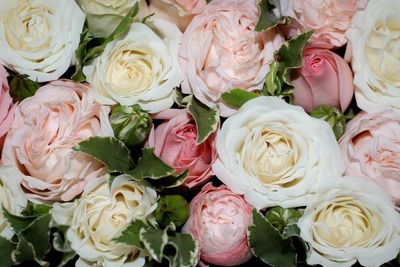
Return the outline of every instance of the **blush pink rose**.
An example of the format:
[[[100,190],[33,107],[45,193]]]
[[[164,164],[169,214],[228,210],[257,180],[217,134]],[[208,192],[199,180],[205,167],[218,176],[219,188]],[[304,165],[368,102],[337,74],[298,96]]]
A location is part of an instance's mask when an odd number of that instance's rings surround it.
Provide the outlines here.
[[[311,40],[328,44],[332,47],[340,47],[347,43],[347,39],[345,33],[350,26],[352,18],[357,11],[364,9],[368,2],[368,0],[280,0],[280,11],[283,16],[289,16],[295,19],[294,26],[298,30],[297,33],[311,30],[315,30]]]
[[[352,99],[354,93],[353,78],[352,72],[347,62],[338,55],[327,49],[316,47],[308,46],[303,50],[302,65],[301,69],[295,71],[292,77],[292,83],[294,86],[294,103],[303,107],[308,113],[322,104],[335,106],[345,111],[349,105]]]
[[[400,114],[390,111],[385,111],[380,113],[373,113],[373,114],[362,112],[349,122],[346,127],[346,131],[339,141],[340,146],[346,163],[346,175],[356,175],[374,181],[390,194],[398,206],[400,205]]]
[[[197,132],[195,123],[190,115],[185,110],[171,109],[156,114],[153,118],[159,120],[165,120],[161,124],[151,130],[146,146],[150,147],[154,147],[154,153],[166,163],[176,169],[177,174],[189,169],[189,174],[182,185],[188,188],[192,188],[202,184],[209,180],[214,174],[211,167],[217,156],[215,146],[215,134],[213,134],[201,144],[196,144]]]
[[[9,87],[7,79],[8,74],[4,67],[0,65],[0,153],[3,146],[4,138],[8,131],[11,125],[12,121],[14,117],[14,111],[15,107],[9,93]]]
[[[183,32],[184,32],[189,24],[193,17],[193,15],[191,14],[184,15],[180,13],[178,9],[173,5],[167,1],[155,0],[150,0],[149,3],[148,7],[149,13],[154,13],[154,18],[157,18],[166,20],[174,24]]]
[[[234,194],[224,185],[217,187],[213,187],[211,183],[207,183],[202,189],[193,199],[190,203],[190,215],[182,230],[183,232],[190,233],[198,240],[200,249],[200,255],[201,259],[209,263],[222,266],[233,266],[241,264],[249,260],[252,256],[247,240],[247,229],[251,221],[252,206],[247,203],[242,196]]]
[[[201,102],[210,107],[219,106],[221,116],[227,117],[233,114],[234,110],[223,103],[220,98],[223,93],[234,88],[241,88],[250,91],[261,89],[266,75],[270,68],[270,64],[274,59],[274,53],[282,44],[284,40],[280,34],[273,30],[258,33],[254,30],[259,18],[259,11],[255,0],[212,0],[200,13],[195,16],[184,33],[179,55],[184,73],[184,80],[182,84],[182,91],[188,94],[193,93]]]
[[[205,5],[206,7],[207,1],[205,0],[161,0],[166,3],[171,4],[177,8],[180,15],[184,16],[185,15],[190,14],[194,14],[200,12]]]
[[[37,202],[50,203],[56,201],[70,201],[80,194],[90,180],[102,176],[106,171],[105,167],[98,161],[83,153],[71,150],[78,143],[92,136],[112,136],[113,132],[108,117],[109,109],[94,102],[89,86],[67,80],[58,80],[50,83],[42,87],[31,97],[25,99],[16,108],[15,117],[5,141],[2,154],[2,158],[5,164],[15,166],[23,174],[22,187],[32,201]]]

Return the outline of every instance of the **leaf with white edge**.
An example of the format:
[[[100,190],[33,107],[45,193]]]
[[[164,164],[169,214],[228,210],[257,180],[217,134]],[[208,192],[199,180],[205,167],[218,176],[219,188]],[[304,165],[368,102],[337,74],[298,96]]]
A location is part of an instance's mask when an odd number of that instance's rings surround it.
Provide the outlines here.
[[[241,89],[237,88],[228,91],[222,94],[221,97],[222,101],[226,104],[230,106],[235,108],[239,108],[248,101],[257,97],[261,95]]]
[[[287,17],[276,16],[273,12],[273,9],[276,8],[275,4],[270,0],[263,0],[259,3],[259,7],[261,11],[260,17],[255,29],[257,31],[265,31],[275,27],[279,24],[289,24],[291,20]]]
[[[6,218],[14,232],[18,234],[29,226],[37,217],[38,216],[29,216],[23,217],[12,214],[8,212],[8,210],[3,207],[3,214],[5,218]]]
[[[187,267],[196,266],[198,259],[199,247],[197,241],[190,234],[174,232],[168,238],[168,244],[175,248],[175,255],[167,255],[163,256],[170,262],[170,267]]]
[[[37,261],[38,260],[42,260],[46,254],[50,249],[50,232],[49,225],[51,218],[51,214],[47,214],[37,218],[34,222],[32,222],[27,228],[20,232],[20,237],[23,236],[25,240],[33,245]]]
[[[124,143],[116,138],[111,136],[107,137],[95,136],[81,142],[73,148],[76,151],[82,152],[87,154],[100,161],[105,164],[110,172],[125,172],[133,168],[135,164],[133,160],[130,156],[130,150],[126,147]]]
[[[63,234],[59,232],[54,232],[53,235],[52,245],[55,250],[60,252],[65,253],[73,252],[73,250],[70,245],[69,241],[65,238],[65,234],[63,232]]]
[[[278,76],[279,63],[277,61],[273,61],[270,66],[270,70],[267,75],[265,81],[265,85],[263,88],[263,94],[268,96],[272,96],[279,95],[281,91],[282,86],[281,81]]]
[[[282,235],[283,238],[286,239],[292,237],[300,237],[300,229],[297,224],[298,223],[291,223],[293,224],[288,224],[284,229]]]
[[[14,262],[18,264],[19,263],[34,261],[40,265],[43,266],[48,266],[49,264],[48,262],[40,260],[36,255],[35,253],[35,249],[32,244],[26,241],[23,236],[20,236],[18,242],[16,249],[11,253],[11,257]]]
[[[66,252],[68,253],[64,253],[61,259],[61,262],[56,266],[58,267],[62,267],[66,266],[69,262],[75,258],[76,254],[75,252]]]
[[[302,212],[296,209],[292,208],[284,209],[286,208],[278,207],[274,207],[267,212],[265,216],[269,223],[274,227],[281,233],[283,233],[283,232],[287,226],[292,224],[296,224],[301,216],[302,216]]]
[[[168,227],[164,229],[146,229],[144,228],[140,229],[140,233],[139,235],[141,240],[148,252],[154,260],[160,263],[161,263],[163,256],[163,252],[164,248],[167,243],[168,239],[168,236],[167,231],[168,231],[170,227]]]
[[[166,164],[159,158],[153,153],[153,148],[143,148],[142,151],[142,157],[138,160],[137,165],[133,170],[126,172],[128,174],[132,176],[137,179],[159,179],[164,177],[169,176],[175,173],[175,169],[171,167]]]
[[[17,244],[15,244],[9,240],[5,239],[5,238],[0,236],[0,266],[11,266],[13,262],[11,256],[12,251],[15,249],[16,245]]]
[[[178,88],[176,88],[173,90],[173,94],[172,94],[174,102],[180,107],[183,108],[181,107],[186,107],[186,105],[183,101],[183,97],[184,98],[182,93],[180,89]]]
[[[217,107],[211,108],[208,107],[202,103],[193,96],[192,95],[187,106],[187,110],[190,115],[194,118],[196,125],[197,130],[197,134],[196,143],[199,144],[203,143],[208,137],[218,129],[219,121],[220,123],[219,111]]]
[[[122,231],[120,235],[117,237],[112,239],[114,242],[128,244],[126,245],[137,247],[135,248],[143,249],[144,247],[140,238],[140,231],[142,228],[147,229],[152,227],[148,226],[145,222],[141,220],[136,219],[131,222],[131,223],[126,229]]]
[[[182,185],[186,178],[189,172],[189,170],[186,170],[180,174],[176,175],[173,175],[161,178],[157,180],[148,180],[156,189],[157,191],[161,191],[166,188],[173,188]]]
[[[46,205],[42,204],[34,204],[30,202],[28,202],[28,204],[24,210],[20,213],[24,216],[40,216],[48,214],[51,209],[51,206]]]
[[[284,240],[278,230],[275,229],[260,212],[253,208],[253,224],[249,226],[247,235],[251,250],[256,257],[260,258],[264,262],[274,267],[296,267],[296,262],[297,254],[293,250],[290,239]]]

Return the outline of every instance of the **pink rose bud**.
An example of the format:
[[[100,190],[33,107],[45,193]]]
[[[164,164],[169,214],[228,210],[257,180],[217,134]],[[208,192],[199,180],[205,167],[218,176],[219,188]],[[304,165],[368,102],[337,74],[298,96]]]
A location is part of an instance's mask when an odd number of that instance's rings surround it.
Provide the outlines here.
[[[225,185],[215,188],[211,183],[207,183],[202,189],[193,199],[190,204],[190,216],[183,228],[183,232],[191,233],[199,243],[201,259],[211,264],[223,266],[233,266],[241,264],[249,260],[252,256],[247,240],[247,228],[251,221],[252,206],[247,203],[242,196],[234,194]]]
[[[166,120],[157,127],[151,130],[146,146],[150,147],[154,147],[154,153],[166,163],[175,168],[177,173],[183,172],[185,169],[190,171],[183,185],[190,188],[203,184],[214,174],[211,167],[216,159],[215,140],[215,134],[212,134],[209,138],[199,145],[196,144],[197,132],[195,123],[191,116],[185,110],[171,109],[156,114],[152,119]]]
[[[380,113],[369,113],[361,112],[347,124],[346,131],[339,141],[340,146],[346,163],[346,175],[359,176],[374,181],[383,188],[386,192],[392,196],[398,206],[400,206],[400,178],[399,174],[400,170],[400,115],[391,111],[385,111]]]
[[[15,107],[9,93],[9,87],[7,79],[8,74],[3,66],[0,65],[0,153],[2,148],[4,141],[5,136],[10,128],[12,121],[14,117],[14,111]]]
[[[352,72],[349,66],[344,59],[327,49],[311,46],[306,46],[303,51],[302,64],[301,69],[295,71],[292,76],[292,83],[294,86],[294,103],[303,107],[308,112],[324,104],[334,106],[340,108],[343,112],[347,109],[352,99],[354,93],[353,78]]]

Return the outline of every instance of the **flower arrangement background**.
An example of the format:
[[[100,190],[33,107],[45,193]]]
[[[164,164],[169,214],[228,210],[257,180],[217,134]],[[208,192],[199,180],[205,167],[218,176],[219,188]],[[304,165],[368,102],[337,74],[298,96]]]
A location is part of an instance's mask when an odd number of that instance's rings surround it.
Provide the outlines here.
[[[400,266],[400,114],[400,39],[400,2],[396,0],[128,0],[111,1],[93,0],[0,0],[0,226],[0,266],[169,266],[173,267],[198,266]]]

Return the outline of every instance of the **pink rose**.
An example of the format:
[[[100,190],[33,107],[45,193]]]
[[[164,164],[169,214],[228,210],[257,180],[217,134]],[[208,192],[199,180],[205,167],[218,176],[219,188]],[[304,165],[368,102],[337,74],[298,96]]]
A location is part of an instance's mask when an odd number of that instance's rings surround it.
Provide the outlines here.
[[[340,146],[346,163],[346,175],[360,176],[374,181],[387,191],[391,195],[398,205],[400,204],[400,178],[399,174],[400,170],[400,115],[391,111],[383,111],[385,112],[371,114],[363,112],[360,113],[347,124],[346,131],[339,141]]]
[[[5,136],[10,128],[12,121],[14,117],[14,111],[15,107],[9,93],[9,87],[7,79],[8,75],[4,67],[0,65],[0,153],[2,148]]]
[[[327,104],[341,108],[342,112],[346,110],[350,103],[354,94],[353,77],[351,69],[345,60],[336,54],[326,49],[312,46],[308,46],[303,51],[302,66],[300,70],[295,71],[291,81],[294,86],[294,103],[303,107],[308,112],[309,112],[321,105]]]
[[[155,13],[154,16],[156,18],[163,19],[175,24],[183,33],[187,27],[192,19],[194,17],[190,14],[183,16],[181,15],[178,10],[175,6],[169,3],[163,1],[157,0],[151,0],[148,7],[149,13]]]
[[[206,0],[162,0],[163,2],[174,5],[178,10],[179,14],[183,16],[189,14],[194,14],[200,12],[203,7],[206,6],[207,2]]]
[[[272,30],[258,33],[254,30],[259,18],[259,11],[255,0],[214,0],[206,5],[202,12],[194,17],[183,35],[182,45],[179,54],[185,77],[181,87],[184,93],[193,93],[201,102],[210,107],[218,106],[222,117],[230,116],[235,111],[221,102],[220,95],[233,88],[242,88],[250,91],[261,89],[266,75],[270,69],[269,65],[274,59],[274,53],[283,43],[283,36]]]
[[[80,152],[73,151],[72,148],[82,141],[92,136],[112,136],[113,132],[108,117],[109,109],[94,102],[89,86],[67,80],[58,80],[50,83],[40,88],[34,96],[25,99],[16,108],[15,117],[5,141],[2,156],[5,164],[15,166],[24,175],[21,184],[30,199],[37,202],[69,201],[81,193],[90,180],[99,177],[105,173],[106,169],[100,162]]]
[[[217,188],[208,183],[204,186],[199,194],[194,197],[190,204],[190,215],[182,230],[184,232],[191,233],[199,243],[201,259],[209,263],[222,266],[233,266],[241,264],[249,260],[252,256],[247,240],[247,228],[251,221],[252,206],[247,203],[242,196],[233,194],[224,184]]]
[[[280,0],[280,10],[283,16],[289,16],[296,19],[294,26],[301,32],[310,30],[314,30],[312,40],[326,43],[333,47],[340,47],[347,43],[347,39],[345,33],[350,26],[352,18],[357,11],[364,9],[369,0],[285,0]]]
[[[214,174],[211,167],[216,159],[215,140],[215,133],[202,143],[198,145],[196,144],[197,132],[196,126],[191,116],[187,114],[186,110],[172,109],[158,113],[152,118],[166,121],[162,123],[157,127],[152,129],[146,146],[150,147],[154,147],[154,153],[166,163],[175,168],[177,173],[182,172],[188,168],[189,173],[183,185],[190,188],[203,184]]]

